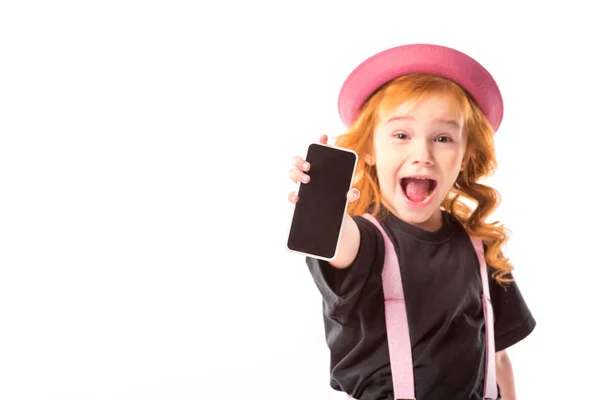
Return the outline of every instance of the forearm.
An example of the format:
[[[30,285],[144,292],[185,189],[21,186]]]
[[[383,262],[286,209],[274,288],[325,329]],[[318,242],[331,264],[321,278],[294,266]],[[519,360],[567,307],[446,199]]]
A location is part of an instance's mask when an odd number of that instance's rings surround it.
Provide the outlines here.
[[[502,400],[516,400],[516,394],[513,371],[511,362],[506,351],[503,351],[496,353],[496,374],[498,385],[499,385],[502,397]]]
[[[330,261],[331,265],[337,268],[345,268],[350,266],[357,256],[360,244],[360,232],[357,224],[350,216],[346,214],[343,221],[340,240],[336,257]]]

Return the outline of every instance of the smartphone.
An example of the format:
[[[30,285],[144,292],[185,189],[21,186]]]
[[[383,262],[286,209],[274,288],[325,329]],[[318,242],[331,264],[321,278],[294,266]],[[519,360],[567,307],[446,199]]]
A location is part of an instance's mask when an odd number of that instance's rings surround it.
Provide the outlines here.
[[[336,256],[341,232],[342,222],[348,206],[347,194],[352,185],[357,163],[357,154],[351,150],[325,144],[311,143],[308,148],[305,160],[309,162],[311,167],[306,173],[311,178],[308,183],[300,183],[298,191],[299,200],[295,205],[292,217],[287,244],[289,250],[315,258],[330,261]]]

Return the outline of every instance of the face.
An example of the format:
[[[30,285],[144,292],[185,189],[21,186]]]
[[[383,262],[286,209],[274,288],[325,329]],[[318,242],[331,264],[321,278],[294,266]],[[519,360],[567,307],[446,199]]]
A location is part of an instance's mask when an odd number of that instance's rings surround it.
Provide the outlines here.
[[[455,109],[451,100],[443,96],[432,95],[420,99],[416,102],[404,103],[386,115],[381,115],[374,133],[373,144],[373,153],[367,156],[367,162],[375,163],[383,199],[388,208],[404,221],[430,231],[434,231],[442,227],[442,222],[440,206],[455,182],[462,167],[466,146],[466,138],[463,132],[464,119],[456,117]]]

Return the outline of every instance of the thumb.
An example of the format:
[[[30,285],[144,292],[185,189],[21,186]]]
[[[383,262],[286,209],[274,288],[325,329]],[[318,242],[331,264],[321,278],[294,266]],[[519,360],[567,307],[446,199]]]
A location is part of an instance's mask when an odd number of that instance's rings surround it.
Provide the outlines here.
[[[347,198],[349,202],[353,202],[357,200],[360,196],[360,192],[358,189],[354,188],[352,188],[347,194]]]

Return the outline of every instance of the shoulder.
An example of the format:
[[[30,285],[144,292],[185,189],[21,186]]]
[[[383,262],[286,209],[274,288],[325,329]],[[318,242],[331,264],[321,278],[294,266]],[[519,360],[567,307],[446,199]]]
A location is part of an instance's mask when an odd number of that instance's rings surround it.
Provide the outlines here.
[[[492,278],[492,271],[488,268],[489,283],[490,289],[490,296],[494,313],[496,350],[501,351],[519,342],[531,334],[536,325],[536,321],[514,276],[512,273],[507,276],[512,282],[501,284]]]
[[[494,315],[494,328],[496,351],[501,351],[519,342],[531,334],[536,325],[536,321],[521,291],[513,274],[509,273],[506,277],[511,282],[505,283],[499,283],[493,276],[493,268],[487,266],[486,270],[487,274],[490,296]],[[474,240],[475,245],[481,245],[480,251],[488,250],[486,244],[480,241]]]
[[[365,235],[368,237],[377,237],[381,238],[381,232],[376,224],[378,224],[382,227],[384,226],[382,221],[380,221],[369,214],[362,215],[354,215],[350,217],[356,222],[360,229],[361,235]]]
[[[306,257],[306,263],[316,285],[323,298],[327,314],[340,322],[347,320],[349,313],[359,299],[365,285],[369,282],[375,280],[380,280],[384,258],[384,247],[382,234],[375,225],[363,216],[352,216],[358,226],[360,233],[360,244],[357,256],[354,261],[349,267],[342,269],[335,268],[326,261],[310,257]]]

